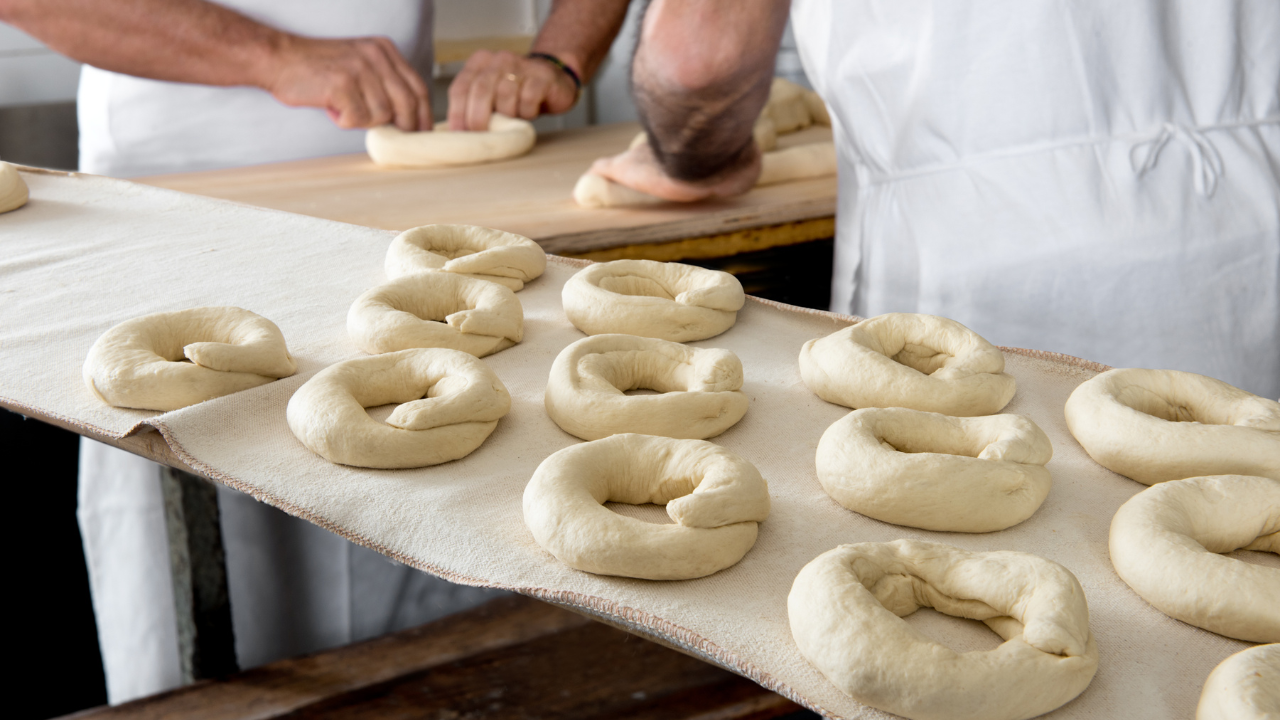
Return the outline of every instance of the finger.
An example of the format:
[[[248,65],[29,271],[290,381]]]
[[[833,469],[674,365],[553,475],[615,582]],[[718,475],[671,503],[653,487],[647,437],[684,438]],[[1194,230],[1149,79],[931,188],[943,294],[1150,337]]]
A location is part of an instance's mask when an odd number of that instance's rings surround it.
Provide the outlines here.
[[[451,83],[448,92],[448,108],[447,117],[450,129],[456,131],[465,130],[468,99],[474,83],[477,77],[487,71],[493,57],[491,52],[484,50],[477,50],[467,61],[463,68]]]
[[[549,81],[540,76],[531,76],[521,85],[518,109],[519,117],[530,120],[536,118],[541,112],[551,85]]]
[[[372,127],[390,123],[394,117],[394,108],[381,77],[370,65],[365,65],[359,79],[361,93],[364,98],[368,112],[368,116],[363,124],[355,127]]]
[[[389,102],[391,115],[389,121],[395,124],[400,130],[408,132],[417,130],[419,125],[418,112],[418,98],[392,58],[399,58],[399,52],[392,43],[384,38],[379,38],[375,41],[364,46],[366,55],[376,76],[373,80],[378,83],[383,94]]]
[[[512,72],[506,72],[498,79],[495,87],[494,98],[492,106],[495,111],[514,118],[517,114],[520,100],[520,90],[524,79]]]
[[[489,71],[475,78],[472,83],[465,105],[464,113],[465,117],[464,128],[468,130],[477,131],[487,130],[492,109],[495,90],[499,75],[495,72]]]
[[[390,50],[388,57],[394,69],[406,85],[413,101],[416,126],[402,129],[415,130],[431,130],[432,122],[429,86],[416,69],[411,66],[390,40],[386,40],[385,44]]]
[[[365,98],[357,81],[349,75],[341,74],[331,85],[326,106],[331,117],[340,128],[349,129],[365,126],[370,115]]]

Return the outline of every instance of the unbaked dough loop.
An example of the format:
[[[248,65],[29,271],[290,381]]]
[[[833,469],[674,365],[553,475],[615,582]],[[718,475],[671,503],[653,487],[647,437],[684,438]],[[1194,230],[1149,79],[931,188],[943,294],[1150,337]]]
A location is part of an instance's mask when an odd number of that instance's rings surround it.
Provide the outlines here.
[[[83,367],[83,379],[94,394],[112,406],[151,410],[169,411],[265,384],[293,374],[297,367],[276,324],[250,311],[233,307],[203,307],[178,311],[157,313],[127,320],[106,331],[92,346]]]
[[[1241,549],[1280,553],[1280,481],[1254,476],[1227,475],[1183,479],[1154,485],[1125,502],[1112,519],[1109,542],[1111,561],[1117,573],[1139,596],[1168,616],[1222,635],[1252,642],[1280,642],[1280,569],[1256,565],[1219,554]]]
[[[1053,453],[1050,440],[1035,423],[1024,417],[1009,414],[970,418],[953,417],[901,408],[869,408],[851,412],[828,428],[819,442],[816,459],[818,478],[826,492],[844,507],[884,522],[936,531],[989,532],[1005,529],[1026,520],[1040,507],[1053,483],[1046,465]]]
[[[0,213],[8,212],[19,208],[26,204],[29,198],[29,191],[25,182],[15,167],[9,163],[0,161]]]
[[[521,156],[530,151],[536,142],[536,132],[532,124],[525,120],[496,113],[491,114],[488,131],[452,131],[442,126],[430,131],[406,132],[390,124],[370,129],[366,134],[366,150],[375,164],[388,167],[435,167],[479,164]]]
[[[508,348],[521,341],[523,334],[523,309],[513,292],[501,285],[453,273],[429,272],[408,275],[370,289],[353,302],[347,317],[348,334],[360,349],[371,354],[390,352],[406,349],[435,347],[456,349],[481,357]]]
[[[540,276],[545,270],[547,255],[537,243],[520,235],[477,226],[436,224],[413,228],[402,233],[393,240],[388,250],[384,265],[387,276],[392,279],[420,272],[444,271],[501,284],[514,292],[520,291],[526,283]]]
[[[717,436],[739,421],[748,409],[748,398],[740,391],[744,372],[739,358],[728,350],[694,348],[664,340],[619,334],[589,336],[568,346],[557,357],[551,370],[544,401],[549,415],[564,431],[586,440],[595,440],[619,433],[637,433],[687,439],[702,439]],[[658,395],[627,396],[624,392],[637,389],[656,390]]]
[[[1280,480],[1280,403],[1247,392],[1210,377],[1182,371],[1138,369],[1111,369],[1083,383],[1070,395],[1064,410],[1069,431],[1097,463],[1117,473],[1148,485],[1170,480],[1218,474],[1256,475]]]
[[[892,542],[843,545],[819,556],[799,571],[787,600],[791,631],[802,655],[842,691],[862,703],[915,720],[1019,720],[1047,713],[1076,697],[1087,687],[1097,669],[1098,649],[1090,631],[1086,598],[1075,576],[1059,564],[1021,551],[973,552],[938,543],[900,540]],[[983,621],[1006,641],[991,651],[958,653],[928,638],[901,619],[922,607],[931,607],[946,614]]]
[[[391,469],[424,467],[462,458],[479,447],[511,408],[510,394],[495,373],[473,355],[452,349],[434,348],[409,350],[351,359],[328,367],[309,379],[289,400],[286,416],[291,431],[306,447],[330,462],[358,467]],[[384,423],[373,419],[364,408],[399,404]]]
[[[1214,669],[1205,682],[1196,712],[1196,720],[1277,720],[1280,716],[1280,644],[1268,644],[1253,647],[1231,655]]]
[[[1004,372],[1004,354],[976,333],[956,321],[937,316],[905,313],[891,313],[874,317],[805,344],[798,359],[802,379],[813,392],[826,401],[856,409],[871,407],[902,407],[954,416],[977,416],[998,413],[1012,398],[1017,387],[1014,378]]]
[[[730,274],[689,265],[645,260],[618,260],[588,266],[569,279],[562,291],[563,307],[570,321],[580,330],[589,335],[620,333],[680,342],[696,341],[716,336],[731,328],[746,299],[740,282]]]
[[[523,501],[525,523],[540,546],[568,566],[591,573],[656,580],[692,579],[712,574],[737,563],[755,544],[758,523],[767,519],[770,505],[767,484],[750,462],[710,442],[621,433],[601,440],[574,445],[556,452],[541,463],[526,488]],[[608,501],[632,504],[662,503],[675,524],[651,524],[615,513],[602,505]]]

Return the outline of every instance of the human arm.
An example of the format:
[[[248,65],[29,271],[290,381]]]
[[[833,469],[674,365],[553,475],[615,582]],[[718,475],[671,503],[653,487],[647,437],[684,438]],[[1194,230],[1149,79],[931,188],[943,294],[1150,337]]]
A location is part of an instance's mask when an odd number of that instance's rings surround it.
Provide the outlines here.
[[[471,56],[449,88],[449,126],[455,130],[487,130],[490,115],[495,112],[531,120],[544,113],[556,114],[568,111],[577,99],[577,87],[567,73],[546,60],[521,56],[507,51],[494,52],[481,50]],[[530,51],[551,54],[573,69],[583,84],[590,80],[605,57],[624,20],[629,0],[556,0]]]
[[[286,33],[204,0],[0,0],[0,20],[27,32],[61,54],[102,69],[151,79],[220,86],[251,86],[265,89],[285,105],[325,108],[339,128],[367,127],[393,122],[405,131],[431,128],[428,88],[387,37],[320,39]]]

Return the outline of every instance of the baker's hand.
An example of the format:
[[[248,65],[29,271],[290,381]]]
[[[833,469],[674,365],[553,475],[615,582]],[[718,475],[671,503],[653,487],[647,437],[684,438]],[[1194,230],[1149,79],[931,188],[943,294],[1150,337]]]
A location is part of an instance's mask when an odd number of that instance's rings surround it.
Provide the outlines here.
[[[495,112],[531,120],[543,113],[555,114],[569,111],[577,98],[577,88],[567,73],[546,60],[525,57],[506,51],[479,50],[470,57],[449,88],[448,122],[451,130],[487,130],[491,114]]]
[[[740,195],[753,187],[761,172],[761,157],[757,147],[752,142],[748,155],[731,167],[712,176],[698,181],[685,181],[673,178],[664,171],[647,142],[640,142],[622,154],[596,160],[589,171],[614,182],[669,201],[690,202],[707,199]]]
[[[322,39],[283,34],[273,54],[264,87],[277,99],[286,105],[325,108],[335,124],[344,129],[372,127],[392,123],[404,131],[430,130],[432,122],[428,89],[421,77],[406,61],[392,42],[386,37],[368,37],[348,39]]]

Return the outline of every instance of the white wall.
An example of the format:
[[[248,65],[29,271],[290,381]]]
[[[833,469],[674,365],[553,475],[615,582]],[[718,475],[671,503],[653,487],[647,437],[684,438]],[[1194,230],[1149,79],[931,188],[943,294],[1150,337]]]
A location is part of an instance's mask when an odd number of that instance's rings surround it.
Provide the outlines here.
[[[11,26],[0,22],[0,107],[70,101],[75,99],[80,65],[44,47],[40,42]]]

